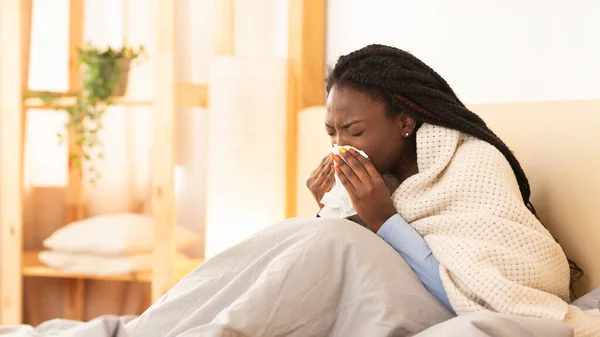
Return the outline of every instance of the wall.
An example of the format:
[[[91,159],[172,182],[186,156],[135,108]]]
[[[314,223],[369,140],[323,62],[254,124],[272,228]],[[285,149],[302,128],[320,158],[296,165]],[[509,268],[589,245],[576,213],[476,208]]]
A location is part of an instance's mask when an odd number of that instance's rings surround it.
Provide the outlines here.
[[[570,2],[536,0],[522,1],[517,0],[493,1],[461,0],[450,1],[438,0],[411,1],[405,0],[375,0],[371,1],[353,0],[328,0],[328,12],[327,59],[330,64],[342,53],[346,53],[371,43],[389,44],[410,51],[440,73],[453,87],[466,103],[494,103],[520,101],[538,101],[600,98],[600,87],[596,81],[600,76],[600,44],[592,42],[600,39],[600,2],[593,0],[577,0]]]

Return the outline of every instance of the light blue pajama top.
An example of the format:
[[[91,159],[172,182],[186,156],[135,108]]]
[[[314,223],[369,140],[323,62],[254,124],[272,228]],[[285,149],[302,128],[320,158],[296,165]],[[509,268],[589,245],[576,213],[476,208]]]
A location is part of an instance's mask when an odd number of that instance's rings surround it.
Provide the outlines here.
[[[450,304],[439,274],[439,262],[433,255],[431,250],[423,238],[417,233],[415,229],[406,222],[399,214],[395,214],[386,221],[376,234],[394,248],[414,271],[420,279],[427,290],[433,295],[451,311],[454,313]]]

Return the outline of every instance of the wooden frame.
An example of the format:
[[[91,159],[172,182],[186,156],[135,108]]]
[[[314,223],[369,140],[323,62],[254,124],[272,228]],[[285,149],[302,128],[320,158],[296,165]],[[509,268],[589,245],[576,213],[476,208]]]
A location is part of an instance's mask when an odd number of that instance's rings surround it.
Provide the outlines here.
[[[30,108],[44,108],[42,100],[28,97],[35,93],[27,91],[30,42],[32,0],[4,0],[0,16],[0,37],[2,54],[0,60],[0,186],[0,266],[2,273],[0,285],[0,324],[22,324],[22,277],[30,276],[63,278],[65,282],[65,318],[84,320],[85,279],[94,279],[151,282],[152,301],[156,301],[178,280],[203,260],[199,259],[180,261],[175,260],[174,228],[176,223],[174,189],[176,110],[183,107],[207,107],[207,85],[176,83],[175,74],[175,0],[157,0],[157,25],[155,67],[156,81],[153,101],[132,101],[124,97],[116,98],[117,104],[128,106],[152,106],[154,124],[162,126],[154,130],[152,150],[152,203],[155,239],[154,248],[155,265],[152,272],[115,276],[84,275],[57,270],[43,265],[37,257],[37,252],[23,252],[23,208],[22,193],[25,111]],[[322,105],[325,97],[323,85],[325,49],[325,0],[289,0],[289,54],[287,192],[286,215],[295,216],[295,192],[297,133],[297,112],[311,105]],[[235,51],[234,40],[234,17],[235,0],[215,0],[215,55],[233,55]],[[69,92],[79,89],[81,75],[76,64],[74,47],[82,42],[83,28],[83,0],[70,0],[69,33]],[[65,214],[66,223],[83,217],[82,173],[70,163]],[[62,104],[74,103],[73,94],[63,93]],[[68,150],[72,153],[81,150],[71,143]]]
[[[176,49],[175,44],[175,14],[176,16],[175,1],[159,0],[158,5],[157,39],[156,38],[157,49],[155,57],[155,107],[153,115],[154,125],[154,132],[152,148],[152,208],[154,223],[154,258],[155,264],[152,280],[152,299],[156,300],[171,287],[173,263],[175,256],[175,198],[173,178],[176,161],[175,156],[176,103],[175,56]]]
[[[207,107],[207,85],[200,85],[184,83],[177,83],[176,96],[176,104],[177,108]],[[116,105],[131,106],[153,106],[155,102],[148,100],[132,100],[125,97],[115,97],[114,101]],[[25,99],[25,107],[28,109],[41,109],[48,108],[47,104],[42,99],[35,97],[30,97]],[[75,104],[75,99],[74,94],[70,92],[65,93],[53,93],[63,97],[58,98],[57,104],[64,106]],[[27,91],[26,96],[35,96],[41,92]]]
[[[292,217],[297,215],[296,205],[297,167],[297,152],[298,144],[297,117],[299,112],[307,107],[323,105],[325,101],[325,87],[324,83],[325,67],[325,34],[326,12],[326,0],[288,0],[288,57],[289,61],[288,76],[287,152],[286,165],[287,169],[286,186],[286,217]]]
[[[64,220],[66,224],[75,221],[84,219],[83,189],[83,172],[70,155],[75,154],[80,155],[82,150],[74,141],[70,140],[68,144],[68,150],[69,154],[67,158],[68,172],[68,181],[66,191],[65,217]],[[84,15],[84,5],[83,0],[69,0],[69,28],[68,51],[69,58],[68,79],[69,90],[79,90],[81,87],[81,73],[77,64],[77,56],[76,47],[82,45],[83,41]],[[65,278],[63,281],[63,315],[74,320],[83,320],[85,313],[85,278]],[[23,267],[30,267],[27,263]],[[71,139],[75,137],[68,137]]]
[[[0,91],[0,143],[2,168],[0,172],[0,236],[1,240],[0,263],[2,274],[0,285],[1,306],[0,315],[0,324],[22,324],[22,276],[64,278],[64,318],[79,320],[85,319],[85,280],[92,279],[150,282],[152,286],[152,300],[154,301],[168,290],[175,282],[200,263],[202,259],[175,261],[175,246],[172,239],[175,220],[173,186],[175,109],[183,107],[206,107],[207,86],[174,82],[174,20],[175,10],[172,0],[158,0],[160,27],[169,29],[157,29],[157,46],[159,51],[155,70],[159,78],[157,82],[155,101],[131,101],[124,97],[116,99],[117,104],[132,106],[153,106],[155,124],[170,126],[169,130],[157,132],[154,144],[167,144],[163,147],[156,146],[152,148],[154,158],[163,158],[154,162],[152,180],[154,194],[153,207],[156,237],[155,248],[156,265],[153,272],[142,272],[129,275],[109,276],[87,275],[62,271],[46,266],[39,261],[36,250],[23,252],[23,220],[22,185],[25,119],[25,109],[46,107],[40,99],[30,97],[36,94],[27,90],[29,63],[32,0],[10,0],[4,2],[0,15],[2,23],[2,54],[0,66],[1,74],[0,83],[21,83],[21,85],[2,85]],[[61,104],[67,105],[76,102],[71,93],[80,88],[81,74],[77,65],[75,47],[83,43],[83,0],[70,0],[69,29],[69,92],[62,93]],[[68,165],[68,183],[66,189],[65,223],[82,219],[84,206],[82,182],[82,172],[71,161]],[[71,154],[81,150],[73,143],[69,143],[69,150]]]
[[[0,39],[3,53],[0,59],[0,161],[0,186],[2,190],[0,197],[0,258],[2,277],[0,281],[0,297],[1,303],[0,312],[1,324],[20,323],[22,309],[21,296],[22,292],[21,267],[21,253],[23,245],[22,226],[23,217],[22,212],[23,207],[22,203],[23,131],[24,120],[22,102],[23,90],[27,82],[26,61],[23,56],[28,57],[29,50],[25,45],[29,40],[27,25],[30,21],[31,15],[31,0],[24,1],[18,0],[3,0],[3,7],[0,11]]]

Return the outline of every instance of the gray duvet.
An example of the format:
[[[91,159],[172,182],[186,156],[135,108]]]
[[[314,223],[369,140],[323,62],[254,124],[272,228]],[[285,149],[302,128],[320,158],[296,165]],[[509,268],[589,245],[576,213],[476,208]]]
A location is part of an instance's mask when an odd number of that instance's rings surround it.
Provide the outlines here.
[[[436,337],[516,337],[570,337],[574,335],[572,329],[563,323],[541,319],[497,314],[489,312],[490,313],[479,313],[456,317],[429,328],[415,335],[411,333],[404,334],[396,332],[395,336]],[[58,319],[49,321],[35,328],[29,326],[7,327],[0,328],[0,335],[5,336],[42,337],[52,336],[87,337],[129,337],[136,336],[127,332],[126,325],[116,316],[103,316],[88,322],[75,322]],[[240,332],[221,326],[215,325],[203,327],[202,334],[190,335],[183,332],[182,336],[189,336],[252,337]]]
[[[264,231],[207,261],[188,275],[140,316],[130,321],[114,316],[103,316],[88,322],[76,322],[57,319],[46,322],[36,327],[26,326],[0,327],[0,336],[46,337],[53,336],[92,337],[181,337],[201,336],[212,337],[296,336],[300,337],[319,336],[405,336],[428,337],[452,336],[471,337],[569,337],[573,335],[571,328],[561,322],[484,312],[456,317],[431,295],[403,259],[386,243],[370,231],[347,220],[316,219],[312,218],[287,220]]]

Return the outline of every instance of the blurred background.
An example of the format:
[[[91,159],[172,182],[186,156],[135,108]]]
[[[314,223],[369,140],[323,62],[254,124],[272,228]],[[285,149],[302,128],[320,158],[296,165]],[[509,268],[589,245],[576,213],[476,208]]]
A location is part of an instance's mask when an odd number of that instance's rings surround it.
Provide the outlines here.
[[[323,79],[328,66],[333,66],[339,56],[372,43],[390,44],[413,53],[442,75],[466,104],[490,111],[510,104],[582,101],[591,103],[579,109],[597,109],[600,98],[600,43],[600,2],[593,0],[558,1],[396,0],[234,0],[174,0],[172,69],[155,76],[163,56],[157,46],[158,33],[170,30],[160,18],[158,0],[32,0],[29,71],[25,92],[70,92],[70,71],[73,67],[71,29],[73,4],[81,4],[81,40],[98,48],[145,47],[147,58],[129,69],[126,100],[109,107],[98,135],[103,145],[103,159],[91,161],[101,175],[94,186],[87,169],[82,171],[83,218],[127,212],[152,215],[152,148],[161,142],[154,132],[165,125],[158,124],[152,102],[160,95],[174,95],[170,87],[156,83],[172,74],[175,82],[194,86],[207,102],[174,109],[175,130],[173,140],[173,193],[177,225],[195,233],[199,238],[180,252],[191,258],[205,259],[263,228],[291,216],[313,216],[319,208],[302,184],[328,150],[329,141],[323,126],[323,109],[310,110],[325,103]],[[25,109],[23,159],[23,250],[42,250],[42,242],[65,224],[66,187],[69,183],[69,144],[57,142],[57,133],[64,133],[69,114],[41,105]],[[85,319],[108,313],[136,314],[150,303],[149,286],[125,281],[88,280],[80,295],[85,297]],[[34,324],[63,315],[64,286],[61,278],[29,278],[24,279],[23,321]],[[10,33],[1,25],[0,60]],[[8,0],[0,0],[0,14],[8,8]],[[559,137],[562,130],[545,130]]]

